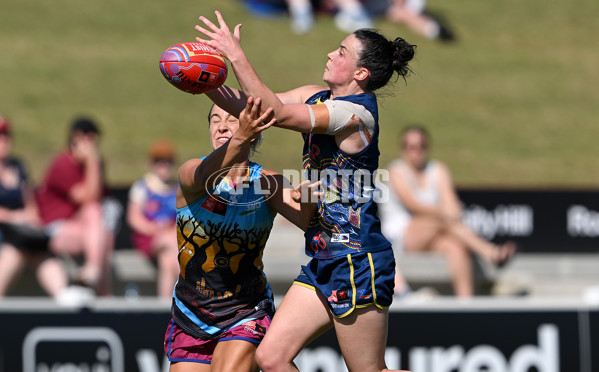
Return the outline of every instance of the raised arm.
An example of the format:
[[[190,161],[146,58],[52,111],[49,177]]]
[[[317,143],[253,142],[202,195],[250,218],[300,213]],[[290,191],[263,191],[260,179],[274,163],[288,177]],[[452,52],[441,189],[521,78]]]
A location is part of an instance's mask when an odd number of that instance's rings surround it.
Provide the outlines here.
[[[252,140],[262,131],[271,126],[274,122],[274,118],[267,122],[267,117],[272,117],[272,110],[270,107],[260,116],[261,102],[260,98],[254,99],[249,97],[245,108],[240,114],[240,119],[239,128],[234,132],[229,140],[202,160],[198,159],[192,159],[185,162],[179,169],[178,175],[180,187],[182,191],[187,192],[200,193],[206,191],[206,185],[216,185],[228,173],[222,170],[237,164],[244,162],[248,159]]]
[[[319,181],[310,185],[310,181],[301,182],[295,190],[287,178],[280,174],[266,170],[264,170],[264,177],[263,186],[267,185],[273,197],[268,198],[268,203],[272,211],[280,214],[292,223],[304,231],[308,228],[311,220],[316,212],[318,199],[322,198],[323,192],[318,190],[322,182]]]
[[[206,28],[196,24],[196,29],[207,37],[207,40],[196,38],[199,42],[206,43],[217,50],[229,60],[241,88],[245,94],[262,98],[264,107],[272,107],[277,120],[275,126],[306,133],[312,129],[309,107],[303,103],[311,95],[326,88],[315,86],[306,86],[278,95],[264,84],[249,61],[240,44],[240,34],[241,24],[236,25],[232,33],[219,11],[215,11],[219,25],[218,27],[202,15],[199,19],[205,24]],[[231,105],[232,96],[228,87],[222,87],[217,90],[206,94],[215,102],[225,100]]]

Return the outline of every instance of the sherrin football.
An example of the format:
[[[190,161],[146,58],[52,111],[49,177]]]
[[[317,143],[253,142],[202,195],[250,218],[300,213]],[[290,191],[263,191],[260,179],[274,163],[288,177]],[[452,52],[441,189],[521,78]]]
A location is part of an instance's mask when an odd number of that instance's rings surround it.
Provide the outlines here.
[[[177,44],[167,49],[162,55],[160,59],[160,69],[164,77],[173,85],[180,90],[193,94],[201,94],[221,86],[226,81],[228,69],[226,62],[223,56],[213,48],[205,44],[197,42],[186,42]]]

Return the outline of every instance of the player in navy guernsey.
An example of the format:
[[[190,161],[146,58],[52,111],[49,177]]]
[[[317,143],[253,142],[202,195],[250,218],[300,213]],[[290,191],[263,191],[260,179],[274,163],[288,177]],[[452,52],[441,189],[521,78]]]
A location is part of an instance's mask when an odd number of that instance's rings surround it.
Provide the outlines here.
[[[271,110],[260,116],[260,100],[248,99],[247,108],[237,119],[217,106],[213,106],[209,115],[211,145],[215,151],[205,157],[186,161],[178,170],[179,181],[176,202],[180,274],[174,289],[172,303],[172,319],[166,331],[164,344],[165,352],[171,362],[171,371],[256,371],[255,350],[265,335],[274,312],[274,304],[270,288],[263,270],[262,255],[276,214],[280,213],[299,227],[306,229],[309,218],[302,218],[298,201],[301,196],[300,190],[291,190],[281,175],[267,170],[248,160],[260,132],[272,125],[272,120],[266,120]]]
[[[375,30],[367,29],[358,30],[346,37],[336,49],[329,53],[323,76],[326,87],[310,84],[277,95],[261,81],[240,45],[240,24],[230,30],[220,13],[216,11],[217,25],[204,17],[199,17],[204,26],[195,26],[204,38],[196,38],[219,51],[231,64],[241,90],[224,86],[206,93],[213,101],[233,114],[242,111],[247,96],[261,97],[265,105],[272,107],[276,121],[275,126],[300,132],[304,138],[303,163],[308,178],[320,185],[323,194],[317,204],[301,202],[302,216],[312,216],[306,235],[306,253],[313,258],[303,268],[283,300],[264,339],[255,355],[262,371],[295,371],[293,360],[305,345],[331,327],[335,328],[341,351],[349,370],[358,372],[387,371],[384,359],[387,330],[388,307],[392,302],[395,262],[390,244],[381,233],[373,199],[374,187],[373,178],[378,165],[378,140],[379,132],[377,100],[374,91],[386,85],[395,72],[404,79],[410,71],[408,63],[414,56],[415,47],[401,38],[389,40]]]

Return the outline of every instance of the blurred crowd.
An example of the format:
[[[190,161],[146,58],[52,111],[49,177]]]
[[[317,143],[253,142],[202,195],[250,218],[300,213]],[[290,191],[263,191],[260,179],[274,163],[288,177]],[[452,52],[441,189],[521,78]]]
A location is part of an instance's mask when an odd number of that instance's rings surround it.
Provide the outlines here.
[[[0,298],[10,293],[11,286],[19,277],[26,265],[31,267],[41,288],[50,296],[65,304],[87,297],[113,295],[112,270],[115,234],[123,213],[123,206],[112,196],[106,182],[104,164],[100,148],[101,129],[92,118],[78,117],[71,123],[65,148],[54,156],[38,185],[33,183],[22,160],[12,153],[13,125],[6,116],[0,117]],[[164,138],[151,145],[148,154],[148,171],[135,182],[130,189],[126,220],[131,230],[131,245],[142,254],[156,262],[158,273],[156,294],[164,298],[169,298],[178,275],[177,249],[174,202],[176,192],[174,147]],[[69,274],[64,265],[65,260],[73,262],[77,273]]]
[[[50,296],[64,302],[86,295],[113,296],[112,270],[115,235],[122,220],[129,226],[131,247],[154,263],[158,272],[156,294],[160,297],[169,299],[179,273],[174,204],[177,187],[175,175],[176,157],[174,147],[168,140],[160,139],[149,146],[147,171],[134,182],[129,190],[127,205],[123,206],[111,196],[106,182],[104,164],[100,148],[101,129],[91,117],[77,117],[71,124],[64,149],[55,155],[38,183],[33,182],[23,161],[12,152],[13,125],[7,117],[0,117],[0,298],[10,293],[11,285],[21,277],[24,267],[31,267],[41,288]],[[401,252],[429,250],[442,252],[447,256],[455,292],[459,296],[467,297],[473,295],[470,253],[474,253],[499,266],[513,254],[514,246],[496,246],[481,239],[460,224],[458,202],[450,182],[449,171],[439,162],[427,160],[425,145],[419,147],[409,142],[410,132],[405,132],[401,140],[401,158],[389,166],[393,175],[390,188],[394,190],[392,200],[382,208],[384,221],[388,221],[387,233]],[[244,0],[246,10],[257,16],[289,15],[291,30],[300,35],[314,29],[317,13],[332,17],[339,30],[350,33],[360,28],[371,28],[376,19],[383,17],[427,38],[450,41],[455,38],[445,21],[428,10],[426,0]],[[399,295],[409,293],[409,286],[398,271],[396,288]],[[66,259],[76,268],[76,272],[67,272],[64,265]],[[422,153],[419,161],[411,158],[419,148]],[[420,132],[422,144],[428,141],[425,132]],[[432,194],[423,199],[419,201],[419,194]],[[412,179],[412,184],[403,184],[406,179]],[[443,190],[433,191],[438,186]]]
[[[317,13],[333,17],[336,27],[345,32],[350,33],[361,28],[372,28],[376,19],[386,19],[426,38],[439,40],[445,42],[454,41],[456,37],[454,32],[444,18],[428,9],[426,0],[244,0],[246,8],[251,14],[264,17],[280,15],[288,15],[291,28],[295,34],[304,34],[311,31],[314,27]]]
[[[175,225],[176,155],[174,146],[167,139],[158,139],[148,147],[147,170],[130,187],[125,215],[121,204],[112,197],[105,178],[104,165],[99,145],[101,130],[92,118],[80,117],[71,122],[66,147],[54,156],[39,184],[34,185],[23,162],[12,153],[13,125],[6,117],[0,116],[0,297],[5,296],[26,265],[33,268],[39,285],[48,295],[66,303],[85,294],[105,296],[114,295],[111,278],[116,229],[122,218],[129,226],[131,247],[154,263],[157,269],[156,295],[168,300],[179,274],[178,251]],[[430,135],[424,126],[410,125],[401,132],[398,139],[398,157],[387,166],[389,173],[389,200],[379,204],[383,233],[392,243],[399,262],[404,253],[429,251],[441,254],[446,258],[451,283],[456,297],[467,298],[474,295],[473,258],[478,257],[500,268],[515,254],[515,246],[511,241],[498,246],[478,236],[461,222],[461,206],[448,167],[440,161],[429,157]],[[405,297],[414,293],[398,267],[396,271],[396,297]],[[68,275],[63,262],[66,258],[78,266],[77,273]]]

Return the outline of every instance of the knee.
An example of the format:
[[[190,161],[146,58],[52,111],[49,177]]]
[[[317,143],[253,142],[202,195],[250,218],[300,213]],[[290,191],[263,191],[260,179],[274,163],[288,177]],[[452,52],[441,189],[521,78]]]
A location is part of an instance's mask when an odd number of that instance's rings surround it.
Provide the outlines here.
[[[408,11],[402,6],[393,6],[391,7],[390,7],[386,14],[387,17],[390,21],[398,23],[406,23],[410,17],[409,11]]]
[[[466,246],[460,242],[450,237],[446,237],[440,244],[442,246],[442,250],[448,255],[455,256],[468,256],[468,251]]]
[[[276,372],[279,365],[281,361],[277,360],[276,355],[268,351],[268,347],[263,343],[257,348],[255,356],[256,361],[262,372]]]
[[[267,356],[267,355],[264,350],[263,344],[260,344],[256,351],[255,357],[258,365],[262,371],[268,371],[272,370],[268,364],[269,362]]]
[[[79,213],[88,226],[102,226],[102,222],[103,218],[101,204],[94,202],[90,202],[82,205]]]

